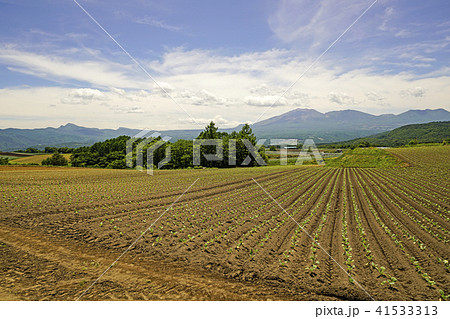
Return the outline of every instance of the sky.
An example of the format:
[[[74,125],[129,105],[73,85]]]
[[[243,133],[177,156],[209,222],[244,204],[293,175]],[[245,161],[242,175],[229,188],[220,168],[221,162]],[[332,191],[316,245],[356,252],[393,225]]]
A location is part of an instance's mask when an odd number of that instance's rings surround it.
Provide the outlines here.
[[[310,108],[322,112],[352,109],[374,114],[399,113],[412,109],[442,108],[450,110],[450,7],[447,0],[278,0],[229,0],[225,1],[183,0],[0,0],[0,128],[21,128],[56,127],[69,123],[90,127],[113,128],[123,127],[158,130],[171,129],[202,129],[211,119],[221,128],[230,128],[242,123],[252,123],[298,108]]]

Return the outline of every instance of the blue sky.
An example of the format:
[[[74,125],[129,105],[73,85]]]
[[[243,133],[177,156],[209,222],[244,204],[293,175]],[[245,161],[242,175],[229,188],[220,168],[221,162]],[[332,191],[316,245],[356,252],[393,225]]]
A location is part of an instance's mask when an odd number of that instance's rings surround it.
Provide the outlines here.
[[[297,108],[312,108],[322,112],[345,109],[354,109],[374,114],[399,113],[409,109],[442,108],[449,110],[450,74],[450,8],[448,1],[384,0],[290,0],[210,1],[78,0],[79,4],[138,62],[139,66],[72,0],[0,0],[0,128],[13,127],[27,128],[57,126],[70,122],[81,125],[108,128],[126,127],[155,129],[200,128],[212,119],[221,127],[231,127],[244,122],[250,123]],[[340,39],[310,68],[311,64],[341,35]],[[344,31],[370,6],[368,11],[343,35]]]

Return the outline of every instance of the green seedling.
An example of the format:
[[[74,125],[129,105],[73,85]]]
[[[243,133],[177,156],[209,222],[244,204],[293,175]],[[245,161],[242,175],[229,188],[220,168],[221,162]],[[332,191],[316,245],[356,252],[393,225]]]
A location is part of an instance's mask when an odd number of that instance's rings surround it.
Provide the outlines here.
[[[450,298],[450,294],[448,295],[447,296],[441,288],[439,291],[439,292],[442,300],[446,301]]]

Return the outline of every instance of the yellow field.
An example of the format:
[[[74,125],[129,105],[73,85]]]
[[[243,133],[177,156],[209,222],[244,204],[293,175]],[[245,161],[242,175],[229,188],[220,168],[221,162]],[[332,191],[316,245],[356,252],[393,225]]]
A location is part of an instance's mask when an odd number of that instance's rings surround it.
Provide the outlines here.
[[[52,156],[52,154],[43,154],[41,155],[34,155],[26,157],[15,159],[9,162],[12,162],[10,163],[23,164],[41,164],[42,161],[47,158]],[[70,158],[71,154],[63,154],[64,157],[69,161],[70,161]]]

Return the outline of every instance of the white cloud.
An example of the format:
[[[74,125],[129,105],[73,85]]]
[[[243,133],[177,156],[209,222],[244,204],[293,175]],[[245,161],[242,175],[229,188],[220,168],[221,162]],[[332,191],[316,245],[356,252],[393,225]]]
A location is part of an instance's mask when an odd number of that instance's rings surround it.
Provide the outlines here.
[[[153,84],[153,87],[154,91],[158,91],[166,93],[166,92],[169,93],[175,90],[175,89],[173,86],[166,82],[157,82]]]
[[[0,62],[9,66],[10,70],[18,72],[32,75],[49,80],[53,80],[57,82],[64,80],[84,82],[97,87],[115,87],[128,88],[143,87],[146,85],[141,76],[136,76],[136,71],[134,65],[125,65],[116,63],[111,61],[93,60],[78,61],[75,56],[71,58],[48,54],[46,55],[34,53],[12,48],[8,46],[0,46]]]
[[[247,105],[256,106],[274,106],[287,105],[287,101],[286,98],[278,96],[270,95],[266,95],[262,96],[248,96],[245,98],[245,102]]]
[[[425,96],[426,91],[424,88],[420,87],[416,87],[412,89],[402,90],[399,94],[403,97],[407,97],[412,96],[412,97],[421,98]]]
[[[153,93],[160,95],[164,97],[168,97],[172,96],[172,93],[175,89],[172,85],[166,82],[159,81],[155,83],[153,83]]]
[[[434,58],[420,56],[417,56],[413,57],[414,62],[415,61],[428,62],[434,62],[437,60]]]
[[[250,88],[251,95],[244,98],[246,104],[254,106],[282,106],[286,105],[295,106],[300,106],[307,107],[310,103],[310,98],[308,94],[291,89],[286,91],[286,89],[278,86],[269,86],[264,83],[256,87]]]
[[[86,88],[83,88],[79,89],[74,89],[69,92],[67,97],[65,97],[61,99],[61,103],[68,104],[88,104],[95,100],[100,101],[106,100],[107,98],[104,93],[96,89]]]
[[[184,104],[199,105],[208,105],[212,106],[217,105],[224,105],[228,102],[225,98],[221,98],[204,89],[200,91],[196,92],[192,92],[188,90],[183,91],[179,93],[175,96],[176,100]]]
[[[380,93],[371,91],[372,92],[367,92],[366,95],[368,101],[375,102],[376,104],[384,106],[389,104],[386,102],[386,97],[385,97],[382,95]]]
[[[125,90],[118,88],[111,88],[111,92],[116,94],[120,96],[126,96],[126,94],[127,94]]]
[[[145,17],[136,19],[135,22],[141,24],[143,24],[158,28],[163,29],[174,32],[177,32],[182,30],[182,28],[177,26],[171,25],[165,22],[154,17],[146,16]]]
[[[342,1],[328,0],[321,1],[309,0],[281,0],[276,10],[268,19],[269,25],[276,36],[283,41],[289,43],[304,43],[306,42],[314,47],[328,45],[338,37],[369,5],[367,1],[363,0],[352,0],[351,4],[347,4]]]
[[[144,90],[126,90],[118,88],[110,88],[110,93],[122,99],[124,99],[132,101],[140,101],[149,97],[150,93]]]
[[[395,37],[404,38],[410,37],[414,36],[414,34],[408,30],[402,29],[401,29],[395,33]]]
[[[184,123],[191,124],[195,124],[208,125],[212,120],[216,125],[217,127],[222,128],[231,128],[235,127],[240,124],[242,124],[242,122],[238,121],[233,121],[226,119],[219,115],[217,115],[211,118],[185,118],[179,119],[179,121]]]
[[[393,7],[387,7],[384,12],[383,19],[382,23],[379,28],[382,31],[390,31],[392,30],[389,24],[395,11]]]
[[[220,55],[217,51],[196,49],[187,51],[182,48],[176,48],[165,53],[160,60],[151,61],[147,64],[153,71],[166,75],[174,75],[181,74],[185,75],[194,74],[200,74],[207,75],[212,73],[231,74],[239,73],[242,74],[264,74],[276,65],[281,65],[280,62],[287,63],[292,60],[292,55],[297,53],[286,50],[279,50],[275,49],[259,52],[244,53],[240,55],[232,56]]]
[[[329,99],[330,101],[340,105],[343,106],[352,106],[356,104],[357,104],[354,97],[348,95],[348,94],[341,92],[330,92],[329,95]]]
[[[133,105],[135,106],[120,106],[114,105],[116,106],[110,106],[110,109],[117,113],[121,114],[126,113],[128,114],[137,113],[137,114],[144,113],[144,111],[141,106]]]
[[[292,51],[284,50],[271,50],[231,56],[222,55],[219,51],[197,50],[187,51],[177,48],[168,52],[158,61],[142,61],[143,65],[151,66],[150,72],[178,103],[174,103],[140,70],[109,62],[104,57],[96,61],[81,61],[75,52],[73,58],[48,55],[44,56],[17,50],[18,59],[5,58],[5,51],[0,49],[0,61],[8,60],[13,66],[23,68],[21,72],[43,70],[41,77],[46,79],[51,72],[53,78],[63,78],[67,81],[79,81],[83,76],[76,66],[87,72],[96,71],[91,74],[93,84],[82,89],[60,88],[7,88],[0,91],[1,118],[0,125],[17,126],[18,121],[4,119],[23,118],[23,114],[29,114],[38,118],[44,114],[56,122],[73,122],[86,125],[93,121],[102,122],[111,121],[119,126],[139,127],[149,127],[153,129],[186,128],[199,127],[192,121],[177,121],[181,117],[210,120],[219,115],[224,126],[256,120],[262,112],[262,107],[267,107],[264,119],[290,110],[295,107],[308,107],[324,112],[336,109],[336,104],[371,113],[401,112],[413,108],[448,108],[448,93],[450,89],[450,71],[446,67],[428,74],[415,75],[412,71],[395,74],[381,74],[370,68],[339,68],[321,61],[288,91],[284,92],[311,63]],[[72,105],[60,102],[86,104],[86,113],[76,112]],[[425,55],[413,55],[404,58],[417,62],[430,58]],[[73,74],[67,70],[59,70],[60,63],[74,66]],[[275,108],[267,108],[282,95]],[[40,61],[47,61],[50,67],[39,66]],[[31,55],[33,63],[26,62]],[[55,105],[50,111],[48,105]]]

